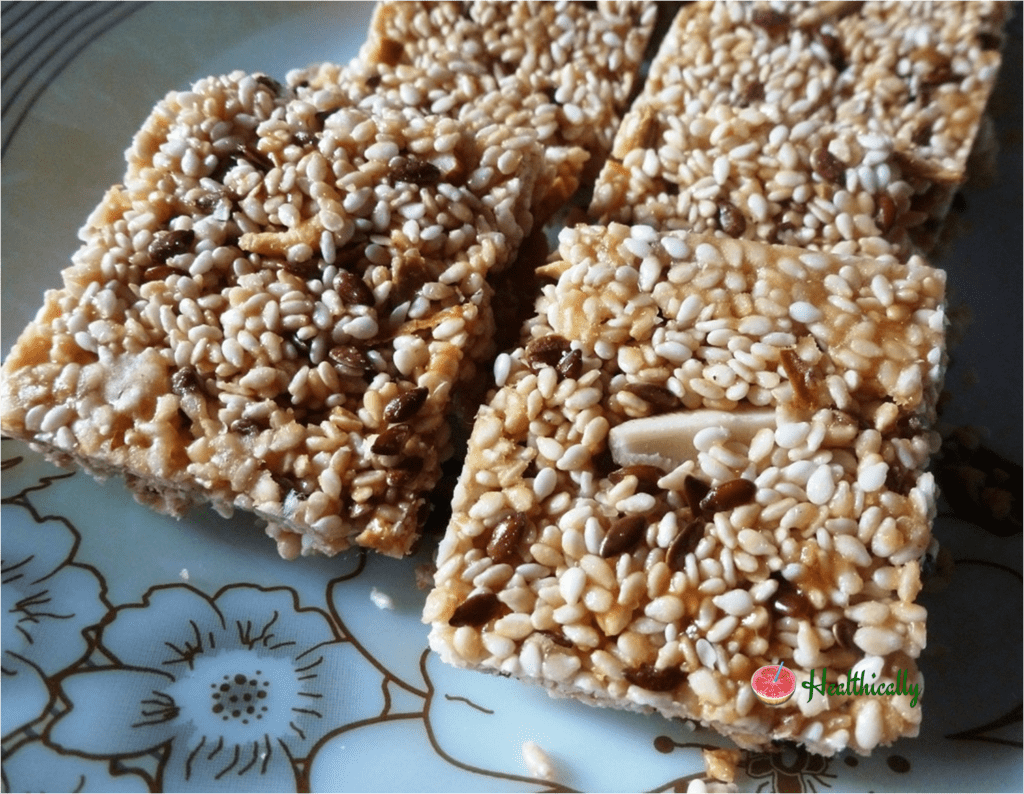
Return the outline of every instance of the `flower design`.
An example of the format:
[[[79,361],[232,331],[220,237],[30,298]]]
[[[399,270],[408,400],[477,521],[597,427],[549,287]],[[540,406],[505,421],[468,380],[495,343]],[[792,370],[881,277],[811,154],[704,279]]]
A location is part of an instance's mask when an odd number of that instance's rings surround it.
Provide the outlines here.
[[[704,769],[699,747],[682,737],[695,738],[681,723],[668,723],[661,717],[594,707],[574,700],[549,698],[544,688],[510,679],[449,667],[432,653],[422,663],[429,688],[427,719],[430,740],[438,754],[452,764],[495,779],[485,785],[493,787],[504,781],[548,786],[548,790],[658,790],[701,775]],[[525,741],[533,740],[548,754],[557,773],[553,783],[530,778],[522,747]],[[601,764],[580,764],[581,748],[600,748]],[[679,734],[672,747],[683,751],[670,755],[664,745],[666,731]]]
[[[137,775],[113,770],[107,762],[83,759],[79,757],[59,754],[38,740],[27,743],[4,756],[3,773],[4,791],[59,792],[106,792],[110,794],[117,792],[142,792],[149,791],[144,778]]]
[[[833,785],[825,779],[834,779],[837,775],[830,772],[831,759],[810,753],[801,745],[783,744],[780,752],[756,753],[748,753],[746,760],[746,773],[753,780],[767,779],[767,782],[759,783],[756,791],[797,792],[818,791],[815,785],[829,787]]]
[[[381,714],[387,708],[381,688],[351,685],[367,674],[368,662],[351,642],[339,636],[322,610],[299,607],[296,593],[287,587],[266,589],[250,585],[230,585],[211,598],[189,586],[179,584],[152,588],[141,603],[118,608],[110,624],[102,630],[101,647],[115,663],[71,673],[61,683],[71,709],[55,721],[45,737],[54,747],[89,757],[131,756],[154,751],[162,752],[156,785],[163,790],[308,790],[307,761],[312,748],[329,735]]]
[[[0,597],[2,601],[2,663],[0,669],[5,707],[0,713],[1,730],[4,739],[43,716],[56,695],[49,679],[85,657],[90,649],[83,630],[99,622],[108,610],[102,581],[90,567],[73,562],[79,539],[76,530],[66,519],[40,515],[29,499],[29,494],[48,487],[53,480],[70,476],[63,473],[37,479],[21,457],[10,457],[3,462],[5,490],[19,488],[17,492],[3,498],[1,508],[6,521],[0,565]],[[33,521],[24,520],[24,514],[20,511],[28,511]]]

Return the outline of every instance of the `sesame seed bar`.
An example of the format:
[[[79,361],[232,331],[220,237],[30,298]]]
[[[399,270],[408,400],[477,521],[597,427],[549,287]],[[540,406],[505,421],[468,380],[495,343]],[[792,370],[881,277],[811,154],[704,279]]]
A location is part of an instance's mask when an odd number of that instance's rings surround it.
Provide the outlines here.
[[[985,107],[999,70],[1002,29],[1010,4],[998,2],[947,2],[781,3],[719,2],[689,4],[677,15],[652,64],[645,87],[626,116],[596,186],[590,212],[595,221],[649,224],[657,228],[682,229],[851,254],[892,255],[904,260],[912,253],[928,254],[936,244],[953,195],[966,178],[972,145],[986,146]]]
[[[607,154],[628,101],[658,14],[657,4],[649,2],[600,2],[593,8],[574,2],[383,2],[377,5],[367,41],[356,60],[344,67],[329,63],[289,74],[289,83],[300,87],[322,108],[340,100],[363,107],[426,107],[433,113],[455,117],[470,125],[502,124],[535,136],[545,149],[545,168],[539,178],[534,213],[540,221],[550,216],[575,192],[582,179],[593,178]]]
[[[782,661],[805,683],[812,668],[863,674],[867,683],[921,685],[915,661],[925,643],[925,609],[913,602],[921,586],[919,560],[929,546],[936,487],[925,467],[938,442],[928,428],[943,367],[944,274],[919,260],[860,259],[761,243],[615,224],[563,230],[557,257],[543,273],[558,280],[545,286],[519,348],[495,360],[496,388],[479,412],[453,503],[453,518],[439,549],[435,585],[424,610],[432,648],[453,665],[511,675],[584,702],[696,720],[753,749],[788,738],[829,756],[849,746],[860,754],[917,732],[921,714],[917,698],[809,694],[800,687],[788,704],[774,709],[757,701],[749,682],[758,667]]]
[[[250,510],[265,518],[283,556],[337,552],[355,543],[398,557],[408,552],[429,507],[428,495],[440,475],[440,461],[451,452],[447,417],[452,389],[488,354],[494,331],[487,274],[511,261],[532,224],[530,208],[544,153],[535,141],[495,124],[483,129],[409,107],[369,111],[345,106],[325,114],[266,76],[238,73],[205,79],[160,101],[131,143],[124,183],[111,188],[81,231],[82,246],[2,366],[2,432],[31,442],[59,463],[79,463],[100,477],[121,473],[141,501],[178,516],[194,503]]]

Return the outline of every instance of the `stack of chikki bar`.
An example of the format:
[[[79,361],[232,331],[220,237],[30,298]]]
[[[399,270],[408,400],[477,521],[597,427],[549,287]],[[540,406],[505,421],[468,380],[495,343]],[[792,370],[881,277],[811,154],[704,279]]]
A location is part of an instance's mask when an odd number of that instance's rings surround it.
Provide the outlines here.
[[[600,225],[563,230],[557,256],[539,272],[550,279],[516,349],[496,360],[496,387],[477,417],[425,614],[432,648],[451,664],[509,674],[586,702],[697,720],[754,749],[791,739],[825,755],[850,747],[861,754],[917,731],[921,716],[918,694],[876,698],[799,689],[788,705],[776,708],[758,702],[749,682],[758,667],[785,662],[803,685],[820,667],[880,686],[921,687],[915,660],[924,646],[926,610],[915,603],[935,505],[934,477],[924,470],[939,441],[930,429],[944,369],[944,275],[915,254],[932,247],[979,130],[997,72],[1004,5],[868,3],[697,3],[683,7],[656,56],[595,187],[591,215]]]
[[[408,552],[430,507],[429,497],[447,454],[452,391],[492,351],[494,328],[488,275],[512,263],[537,214],[575,189],[589,152],[583,146],[609,145],[653,25],[654,9],[650,3],[603,4],[597,11],[579,6],[507,6],[505,36],[488,40],[498,8],[483,3],[467,33],[458,3],[431,9],[384,5],[375,18],[370,47],[384,54],[380,79],[370,79],[378,61],[370,57],[350,67],[366,80],[285,88],[269,77],[239,73],[207,79],[161,100],[134,139],[123,186],[113,186],[81,232],[83,245],[3,365],[3,433],[29,440],[60,463],[78,462],[101,477],[120,472],[141,501],[178,516],[196,501],[251,510],[265,518],[283,556],[337,552],[355,543],[398,557]],[[405,64],[400,53],[416,53],[420,23],[430,17],[430,51],[444,41],[465,40],[462,48]],[[532,59],[545,78],[502,80],[499,65]],[[387,26],[407,18],[410,25],[400,37]],[[507,116],[526,102],[521,120]],[[538,23],[518,25],[533,12]]]
[[[381,3],[359,58],[291,72],[287,88],[259,74],[211,77],[160,102],[132,143],[124,184],[112,187],[80,233],[84,244],[3,365],[3,431],[102,476],[121,472],[142,501],[174,514],[202,501],[263,515],[282,555],[338,551],[356,543],[400,557],[413,545],[447,454],[452,393],[493,352],[495,275],[512,264],[533,231],[600,169],[589,212],[597,225],[563,229],[558,253],[537,272],[547,283],[515,349],[496,358],[495,387],[476,419],[426,612],[432,646],[451,664],[510,674],[588,702],[693,718],[752,748],[791,738],[820,753],[870,749],[916,731],[922,715],[915,696],[800,695],[778,710],[758,702],[748,681],[758,666],[784,661],[804,684],[818,667],[860,675],[867,683],[921,685],[915,661],[925,642],[925,610],[915,603],[936,498],[927,462],[937,443],[931,430],[944,364],[944,274],[924,263],[983,128],[983,111],[998,68],[1004,3],[697,3],[684,5],[650,67],[650,76],[620,126],[658,12],[653,3]]]
[[[983,125],[983,114],[1000,65],[1001,30],[1010,4],[997,2],[731,3],[691,3],[678,14],[652,65],[645,86],[622,125],[595,191],[591,211],[595,219],[691,230],[839,252],[906,257],[913,252],[928,253],[934,246],[956,188],[965,181],[968,156]]]

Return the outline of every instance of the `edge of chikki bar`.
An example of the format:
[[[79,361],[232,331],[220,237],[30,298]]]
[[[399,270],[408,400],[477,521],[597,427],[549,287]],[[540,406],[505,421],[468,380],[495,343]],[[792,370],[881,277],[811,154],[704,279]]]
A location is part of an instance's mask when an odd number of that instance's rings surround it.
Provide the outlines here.
[[[1008,11],[1000,4],[791,3],[786,5],[697,3],[682,9],[652,64],[644,89],[623,121],[612,154],[596,185],[591,211],[592,218],[709,232],[846,253],[905,257],[934,249],[956,188],[967,178],[968,156],[983,127],[984,111],[1000,66],[1001,27]]]
[[[933,445],[927,434],[890,425],[886,433],[914,432],[909,439],[889,436],[853,417],[843,424],[820,405],[804,427],[808,406],[800,407],[801,368],[776,361],[768,416],[749,405],[731,437],[720,428],[678,424],[672,433],[689,433],[696,460],[676,459],[659,466],[618,457],[613,436],[631,425],[667,421],[664,410],[683,419],[724,409],[709,389],[693,404],[657,380],[658,360],[668,356],[687,361],[686,340],[662,337],[653,345],[652,326],[704,323],[706,348],[729,352],[728,329],[684,299],[673,304],[674,285],[695,283],[716,267],[722,275],[697,287],[707,293],[748,259],[777,267],[787,255],[809,257],[828,279],[858,260],[694,235],[665,235],[613,225],[607,229],[579,228],[562,232],[560,282],[546,287],[520,347],[496,365],[497,387],[478,415],[425,614],[432,648],[450,664],[515,676],[589,703],[695,719],[751,748],[788,738],[827,755],[849,746],[861,753],[918,731],[921,683],[915,660],[924,644],[924,609],[913,603],[921,584],[918,558],[929,545],[935,493],[931,475],[922,473]],[[759,706],[747,681],[758,666],[781,659],[808,685],[808,670],[823,666],[913,688],[915,695],[879,699],[799,694],[786,710]],[[715,506],[703,539],[692,534],[694,479],[706,481],[699,493]],[[756,484],[756,502],[735,502],[745,476]],[[586,321],[580,315],[601,296],[612,309]],[[837,589],[831,595],[815,581],[834,575]],[[780,627],[763,638],[755,624],[767,620]],[[835,451],[831,465],[812,461],[822,449]],[[891,484],[882,469],[906,468]],[[910,273],[915,266],[884,263],[897,272]],[[773,553],[780,557],[774,572],[765,561]],[[910,322],[927,329],[928,319],[918,315]],[[772,498],[783,462],[788,471]],[[660,645],[643,638],[664,631]],[[601,330],[615,337],[602,349]],[[940,306],[941,280],[932,299]],[[763,337],[784,347],[788,339]]]
[[[31,441],[62,462],[77,460],[99,475],[121,470],[141,501],[178,515],[197,500],[250,510],[267,519],[282,554],[340,551],[354,542],[397,556],[409,552],[450,445],[447,419],[452,389],[490,353],[494,332],[487,275],[510,260],[533,224],[529,208],[542,153],[535,143],[497,127],[471,131],[457,121],[403,109],[375,113],[337,106],[323,108],[289,95],[272,79],[240,72],[199,81],[189,91],[173,92],[158,104],[132,142],[124,185],[112,188],[81,230],[82,247],[4,364],[3,431]],[[518,156],[510,174],[488,169],[467,182],[463,153],[477,161],[510,153]]]

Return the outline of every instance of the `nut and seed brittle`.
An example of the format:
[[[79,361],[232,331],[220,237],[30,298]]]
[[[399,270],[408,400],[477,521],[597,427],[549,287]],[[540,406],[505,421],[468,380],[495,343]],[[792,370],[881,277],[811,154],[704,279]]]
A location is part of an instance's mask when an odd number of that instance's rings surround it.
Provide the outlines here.
[[[535,138],[545,148],[545,165],[539,178],[534,211],[540,220],[549,217],[573,194],[583,178],[593,177],[609,150],[647,46],[657,14],[656,4],[647,2],[599,3],[594,10],[581,3],[515,2],[384,2],[377,6],[368,39],[358,58],[344,67],[328,63],[290,74],[288,79],[321,108],[341,100],[364,107],[424,107],[437,114],[450,115],[471,126],[503,125]]]
[[[124,185],[112,188],[80,233],[83,247],[3,366],[3,432],[30,440],[63,462],[76,461],[99,473],[122,472],[142,500],[179,515],[194,501],[251,510],[266,518],[283,554],[340,551],[355,542],[399,557],[410,549],[448,448],[450,392],[459,380],[471,378],[494,338],[487,273],[507,265],[532,225],[530,206],[543,152],[535,142],[495,125],[484,131],[407,107],[373,112],[347,107],[321,118],[315,107],[263,77],[238,73],[201,80],[191,90],[171,93],[155,107],[130,148]],[[478,166],[512,152],[517,166],[507,172]]]
[[[838,252],[905,258],[934,249],[955,191],[965,180],[969,154],[987,133],[983,113],[1000,65],[1001,28],[1010,8],[1007,3],[760,3],[693,3],[679,13],[651,66],[649,77],[617,134],[612,154],[596,185],[590,214],[597,220],[647,224]]]
[[[934,478],[923,471],[935,442],[913,419],[930,411],[929,383],[942,365],[941,274],[923,264],[862,260],[763,244],[613,224],[564,230],[560,239],[557,283],[546,286],[519,348],[495,362],[497,387],[477,417],[425,614],[432,648],[455,665],[509,674],[588,702],[699,720],[750,748],[789,738],[827,755],[849,746],[861,753],[917,731],[921,708],[909,698],[799,697],[783,710],[757,702],[748,681],[757,667],[784,659],[805,680],[810,669],[855,670],[889,683],[900,669],[919,682],[915,661],[925,643],[925,610],[915,603],[934,510]],[[843,351],[873,354],[857,340],[881,346],[890,332],[871,321],[897,305],[905,312],[899,340],[914,339],[906,363],[921,367],[912,387],[882,372],[887,353],[867,356],[875,362],[853,377]],[[904,284],[885,305],[871,291],[875,275]],[[810,315],[812,305],[840,312],[829,325]],[[576,350],[580,366],[568,377],[558,364]]]

